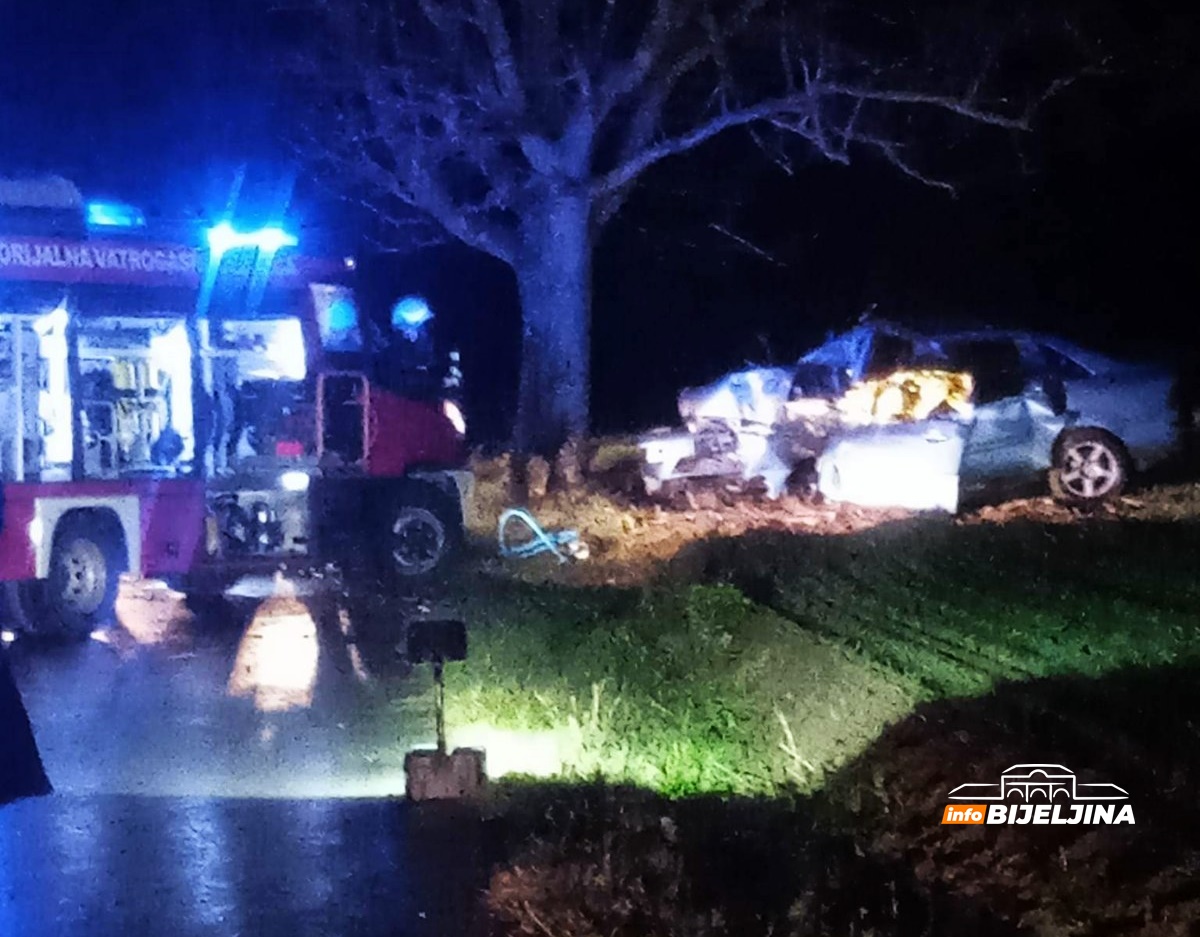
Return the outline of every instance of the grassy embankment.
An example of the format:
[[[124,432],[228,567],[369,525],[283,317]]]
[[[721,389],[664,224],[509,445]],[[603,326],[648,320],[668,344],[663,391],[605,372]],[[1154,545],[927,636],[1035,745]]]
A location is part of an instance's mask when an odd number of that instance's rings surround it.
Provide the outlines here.
[[[471,659],[449,672],[449,720],[459,742],[487,744],[489,756],[516,770],[634,783],[672,796],[703,792],[766,793],[789,787],[809,792],[922,700],[985,694],[998,682],[1066,674],[1098,676],[1126,666],[1180,663],[1200,656],[1195,630],[1200,614],[1200,581],[1193,575],[1200,552],[1200,532],[1185,517],[1197,491],[1187,488],[1166,491],[1143,514],[1174,518],[1174,522],[1118,520],[960,525],[944,519],[915,519],[843,536],[808,536],[766,531],[686,545],[675,563],[639,588],[583,588],[558,582],[553,564],[542,565],[546,582],[467,578],[466,611],[473,626]]]

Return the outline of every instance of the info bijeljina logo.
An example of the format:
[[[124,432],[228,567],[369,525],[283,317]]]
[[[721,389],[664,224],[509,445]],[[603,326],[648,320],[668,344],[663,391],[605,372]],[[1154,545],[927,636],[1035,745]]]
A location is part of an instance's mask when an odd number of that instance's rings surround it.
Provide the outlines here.
[[[1009,768],[1001,774],[999,783],[965,783],[950,791],[941,824],[1094,825],[1134,824],[1135,820],[1128,792],[1112,783],[1078,783],[1073,772],[1060,764],[1019,764]]]

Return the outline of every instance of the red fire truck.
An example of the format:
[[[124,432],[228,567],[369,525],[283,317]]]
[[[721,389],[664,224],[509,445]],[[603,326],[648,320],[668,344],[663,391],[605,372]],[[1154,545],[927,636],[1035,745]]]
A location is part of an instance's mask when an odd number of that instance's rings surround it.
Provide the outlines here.
[[[17,184],[0,179],[0,579],[6,590],[8,617],[24,628],[85,636],[111,615],[122,573],[179,579],[199,589],[288,561],[298,564],[336,563],[375,576],[421,576],[439,567],[460,541],[464,500],[469,492],[461,414],[430,367],[412,364],[409,337],[372,327],[355,300],[353,263],[316,260],[297,254],[295,240],[277,227],[242,233],[227,222],[210,229],[203,247],[147,241],[137,211],[126,206],[85,204],[68,182],[54,180]]]

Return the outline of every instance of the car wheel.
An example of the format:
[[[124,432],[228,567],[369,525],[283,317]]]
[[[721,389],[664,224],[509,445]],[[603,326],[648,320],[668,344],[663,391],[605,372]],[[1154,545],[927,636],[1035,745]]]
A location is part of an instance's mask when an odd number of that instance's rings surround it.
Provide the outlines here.
[[[83,519],[68,519],[61,524],[55,534],[46,589],[50,626],[63,635],[77,638],[86,637],[99,625],[109,622],[113,615],[121,574],[127,570],[128,562],[124,548],[119,539],[100,525]]]
[[[1049,477],[1051,492],[1055,499],[1065,504],[1080,506],[1093,505],[1120,496],[1128,479],[1128,459],[1121,443],[1108,433],[1100,430],[1079,430],[1070,432],[1059,442]]]
[[[392,572],[402,577],[413,577],[427,575],[439,567],[451,552],[452,544],[452,534],[442,517],[435,511],[427,507],[409,504],[400,506],[393,511],[388,536],[388,547]]]

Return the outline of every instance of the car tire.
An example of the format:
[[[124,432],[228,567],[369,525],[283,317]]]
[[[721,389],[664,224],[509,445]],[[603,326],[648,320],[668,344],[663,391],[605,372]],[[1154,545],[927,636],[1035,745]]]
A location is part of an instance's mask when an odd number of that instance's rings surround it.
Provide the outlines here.
[[[403,580],[425,577],[445,567],[460,546],[461,529],[450,506],[441,502],[445,499],[419,492],[395,502],[387,517],[387,527],[384,532],[386,569],[391,576]]]
[[[1106,431],[1095,429],[1070,430],[1060,439],[1055,448],[1053,464],[1049,474],[1050,491],[1056,501],[1070,506],[1081,507],[1094,506],[1120,496],[1129,480],[1130,461],[1121,442]]]
[[[121,537],[106,525],[83,517],[69,518],[60,523],[55,532],[45,593],[48,628],[62,637],[85,638],[97,627],[109,623],[113,618],[121,574],[128,570],[128,559]]]

